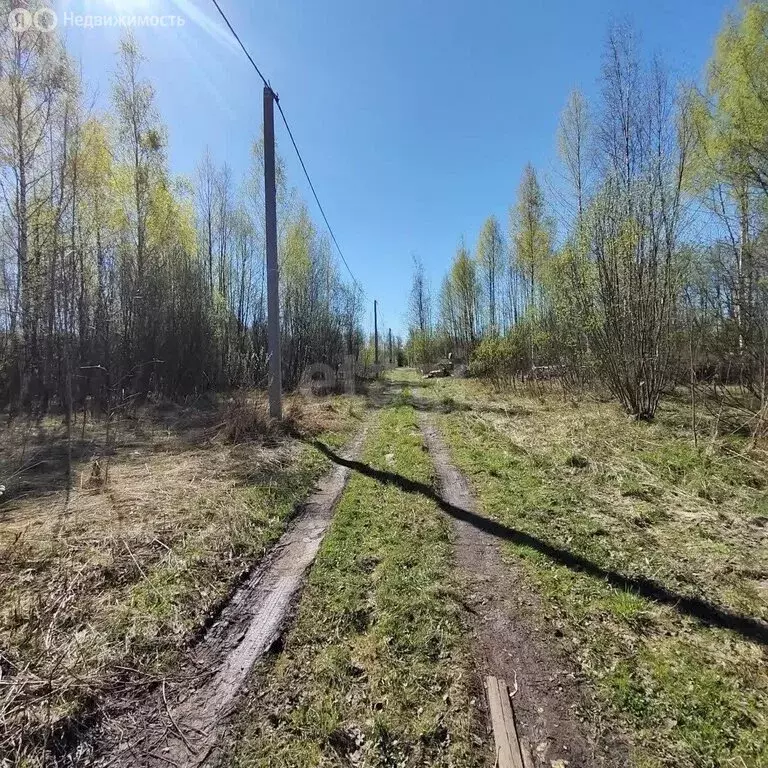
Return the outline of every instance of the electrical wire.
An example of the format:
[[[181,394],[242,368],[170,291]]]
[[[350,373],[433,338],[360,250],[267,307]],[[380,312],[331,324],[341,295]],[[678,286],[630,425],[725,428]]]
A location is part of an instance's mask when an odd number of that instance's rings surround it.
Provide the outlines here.
[[[230,31],[238,43],[253,67],[263,82],[265,86],[271,89],[271,87],[246,48],[224,12],[221,8],[217,0],[211,0],[225,22]]]
[[[217,0],[211,0],[225,22],[227,26],[265,86],[271,91],[288,134],[310,188],[332,240],[340,257],[350,276],[364,295],[363,287],[353,273],[343,253],[333,230],[327,217],[291,129],[278,97],[250,54],[219,4]]]
[[[326,215],[315,189],[293,135],[279,100],[276,100],[277,106],[297,155],[315,200],[341,259],[355,284],[359,287],[360,291],[364,293],[363,287],[355,277],[341,249]]]

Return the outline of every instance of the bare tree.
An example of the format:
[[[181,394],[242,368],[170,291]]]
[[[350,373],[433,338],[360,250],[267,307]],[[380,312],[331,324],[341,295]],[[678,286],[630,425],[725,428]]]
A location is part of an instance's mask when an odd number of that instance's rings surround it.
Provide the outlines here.
[[[422,261],[414,255],[413,260],[414,269],[409,300],[409,311],[408,315],[409,331],[409,345],[414,361],[422,365],[429,363],[433,354],[432,321],[432,301],[428,282]]]
[[[680,286],[678,251],[683,202],[681,193],[690,142],[684,113],[675,115],[676,105],[664,72],[658,64],[643,73],[635,56],[632,31],[623,27],[612,30],[609,37],[605,66],[600,156],[603,176],[588,218],[589,258],[596,272],[596,292],[593,298],[582,294],[585,306],[585,325],[607,384],[629,412],[642,419],[652,418],[671,375],[671,334],[676,296]],[[582,289],[589,281],[580,281]]]
[[[589,174],[590,134],[591,128],[587,103],[581,91],[575,89],[570,96],[561,118],[558,136],[559,152],[576,200],[577,221],[582,220],[589,193]]]

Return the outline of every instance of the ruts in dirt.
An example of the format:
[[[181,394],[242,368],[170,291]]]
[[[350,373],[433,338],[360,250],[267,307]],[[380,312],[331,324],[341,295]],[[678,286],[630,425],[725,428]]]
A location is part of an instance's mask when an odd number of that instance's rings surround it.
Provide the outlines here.
[[[191,653],[191,659],[177,675],[170,677],[145,701],[105,722],[101,753],[95,763],[99,766],[198,766],[213,763],[218,756],[217,748],[254,662],[268,650],[278,638],[303,585],[305,573],[314,560],[350,474],[348,467],[336,465],[318,484],[277,544],[235,593],[205,637]],[[359,455],[365,433],[363,429],[344,453],[349,459]]]
[[[543,605],[528,584],[521,568],[502,558],[499,541],[491,534],[472,524],[472,519],[479,517],[478,506],[465,477],[452,463],[445,442],[430,418],[422,414],[421,425],[427,447],[435,465],[441,498],[458,513],[454,516],[456,561],[465,589],[465,597],[473,639],[478,689],[486,674],[504,678],[513,694],[513,705],[521,741],[528,746],[536,768],[567,764],[568,768],[619,767],[627,764],[624,746],[618,743],[607,744],[594,725],[587,722],[588,694],[582,688],[575,669],[553,637],[554,629],[545,626]]]

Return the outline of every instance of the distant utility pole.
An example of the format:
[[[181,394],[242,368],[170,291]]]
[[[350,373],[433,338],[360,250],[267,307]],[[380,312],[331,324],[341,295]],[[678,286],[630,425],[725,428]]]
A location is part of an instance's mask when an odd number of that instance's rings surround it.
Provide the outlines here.
[[[388,331],[389,354],[389,364],[392,365],[393,363],[393,354],[392,335],[392,331],[390,327]]]
[[[374,336],[375,358],[375,364],[379,364],[378,332],[377,315],[377,302],[378,301],[374,300]]]
[[[276,202],[274,127],[274,104],[275,94],[269,86],[265,85],[263,96],[264,134],[264,164],[267,288],[268,333],[269,373],[268,381],[269,407],[270,417],[280,420],[282,416],[281,391],[281,360],[279,314],[279,277],[277,253],[277,235]]]

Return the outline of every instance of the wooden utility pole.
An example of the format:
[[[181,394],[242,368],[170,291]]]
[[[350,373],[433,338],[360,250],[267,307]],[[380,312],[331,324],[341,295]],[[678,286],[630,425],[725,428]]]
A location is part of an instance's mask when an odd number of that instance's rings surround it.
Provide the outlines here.
[[[375,358],[375,364],[379,364],[378,330],[377,319],[377,302],[378,301],[374,300],[374,336]]]
[[[390,327],[388,330],[389,353],[389,364],[392,365],[393,363],[393,354],[392,335],[392,331]]]
[[[269,86],[265,85],[263,97],[264,131],[265,220],[267,276],[268,342],[269,364],[268,391],[269,395],[269,416],[279,420],[282,416],[281,391],[281,360],[279,314],[279,278],[277,248],[276,195],[275,170],[274,123],[274,106],[275,94]]]

